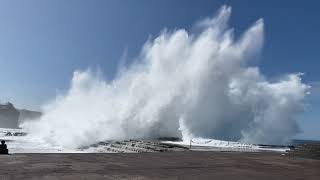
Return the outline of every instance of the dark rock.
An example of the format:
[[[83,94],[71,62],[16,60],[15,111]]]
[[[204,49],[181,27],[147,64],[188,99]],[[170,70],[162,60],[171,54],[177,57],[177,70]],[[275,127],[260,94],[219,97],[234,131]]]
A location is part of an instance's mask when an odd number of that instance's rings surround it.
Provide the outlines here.
[[[296,147],[294,149],[291,153],[296,157],[308,158],[313,159],[320,159],[320,143],[310,143],[306,144],[303,144]]]

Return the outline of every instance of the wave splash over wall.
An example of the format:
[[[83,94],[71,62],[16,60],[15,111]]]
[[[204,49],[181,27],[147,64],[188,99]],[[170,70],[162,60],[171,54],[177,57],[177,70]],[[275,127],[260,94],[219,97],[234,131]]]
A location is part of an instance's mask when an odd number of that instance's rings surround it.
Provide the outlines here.
[[[185,140],[194,137],[212,138],[226,140],[232,140],[250,143],[280,144],[287,141],[299,132],[299,128],[295,120],[295,115],[303,110],[303,101],[310,87],[301,82],[300,74],[289,74],[278,80],[270,82],[260,72],[258,67],[251,65],[250,60],[258,54],[263,44],[263,20],[259,19],[238,38],[234,39],[233,30],[227,26],[231,11],[231,7],[223,6],[213,18],[207,18],[195,24],[200,33],[189,33],[183,29],[171,32],[165,31],[153,40],[146,42],[137,61],[128,67],[123,69],[113,81],[105,81],[102,76],[89,70],[74,72],[70,88],[66,94],[58,97],[44,108],[45,113],[40,120],[23,124],[22,127],[28,131],[32,137],[36,137],[49,143],[74,148],[100,141],[116,139],[151,138],[175,136],[181,137]]]

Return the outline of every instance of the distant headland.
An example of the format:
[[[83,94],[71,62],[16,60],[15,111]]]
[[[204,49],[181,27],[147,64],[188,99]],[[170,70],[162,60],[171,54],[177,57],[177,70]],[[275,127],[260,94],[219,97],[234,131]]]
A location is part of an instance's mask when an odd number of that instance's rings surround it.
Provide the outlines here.
[[[19,124],[24,122],[24,121],[37,119],[41,117],[42,113],[40,112],[23,109],[17,109],[12,103],[8,102],[9,103],[0,104],[0,128],[19,128]]]

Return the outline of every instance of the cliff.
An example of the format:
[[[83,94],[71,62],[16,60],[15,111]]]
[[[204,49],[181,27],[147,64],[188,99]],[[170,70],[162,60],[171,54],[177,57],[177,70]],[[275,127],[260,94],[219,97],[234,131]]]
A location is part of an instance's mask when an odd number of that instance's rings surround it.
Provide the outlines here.
[[[7,103],[5,104],[0,104],[0,128],[19,128],[19,124],[29,120],[32,120],[40,118],[42,114],[41,112],[33,111],[22,109],[23,110],[16,109],[12,103]]]
[[[0,128],[18,128],[19,112],[11,103],[6,103],[8,104],[0,104]]]
[[[19,123],[22,123],[26,121],[31,120],[39,119],[41,117],[42,113],[40,112],[34,111],[23,109],[21,110],[19,110],[20,115],[19,116]]]

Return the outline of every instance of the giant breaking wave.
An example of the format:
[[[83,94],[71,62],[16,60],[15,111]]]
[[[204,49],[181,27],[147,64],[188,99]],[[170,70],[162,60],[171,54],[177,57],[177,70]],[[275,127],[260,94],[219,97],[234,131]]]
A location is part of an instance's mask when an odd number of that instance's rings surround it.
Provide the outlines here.
[[[277,81],[270,82],[260,72],[258,67],[251,65],[250,60],[260,52],[263,42],[263,20],[259,18],[241,37],[234,39],[233,29],[229,29],[228,22],[231,12],[231,7],[223,6],[215,17],[205,19],[196,24],[196,28],[200,29],[200,33],[189,33],[183,29],[177,30],[172,32],[164,31],[156,39],[146,42],[137,61],[128,67],[123,69],[113,81],[109,82],[104,80],[102,76],[89,70],[74,72],[70,89],[65,95],[57,97],[54,101],[45,106],[44,110],[45,114],[39,121],[26,123],[22,125],[29,133],[31,137],[40,139],[48,143],[74,148],[100,141],[115,139],[144,138],[154,138],[164,136],[178,136],[186,140],[193,137],[198,137],[240,141],[251,143],[284,143],[298,133],[299,129],[294,116],[303,109],[303,100],[308,91],[309,87],[301,82],[300,74],[293,74],[285,75]]]

